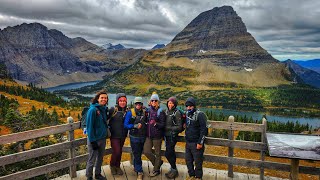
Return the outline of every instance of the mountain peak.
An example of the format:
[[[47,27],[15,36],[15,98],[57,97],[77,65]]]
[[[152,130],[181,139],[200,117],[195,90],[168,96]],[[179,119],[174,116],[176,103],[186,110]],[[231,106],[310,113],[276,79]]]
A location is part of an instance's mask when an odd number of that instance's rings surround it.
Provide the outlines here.
[[[157,44],[152,48],[153,49],[151,50],[158,49],[165,47],[165,44]]]
[[[112,45],[114,44],[108,43],[107,44],[100,46],[103,48],[109,50],[115,50],[126,49],[122,44]]]
[[[180,33],[176,35],[172,41],[167,47],[169,47],[171,52],[168,53],[169,56],[173,57],[187,57],[191,59],[202,59],[204,58],[226,60],[234,60],[235,65],[270,62],[277,62],[274,58],[255,41],[251,34],[247,32],[247,29],[244,23],[231,6],[223,6],[221,7],[216,7],[200,14],[187,25]]]

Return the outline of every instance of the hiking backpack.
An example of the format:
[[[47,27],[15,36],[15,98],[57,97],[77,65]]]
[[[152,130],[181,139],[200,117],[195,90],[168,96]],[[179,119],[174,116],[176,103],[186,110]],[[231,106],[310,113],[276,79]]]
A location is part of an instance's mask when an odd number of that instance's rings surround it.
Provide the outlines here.
[[[82,111],[81,113],[81,117],[79,121],[80,121],[80,126],[82,130],[85,130],[86,126],[86,122],[88,110],[91,108],[87,106],[85,106]],[[100,111],[96,106],[96,116],[99,116],[100,115]],[[106,111],[107,115],[106,113],[107,120],[108,118],[108,112],[109,114],[108,109],[107,107]]]
[[[176,108],[175,112],[172,114],[172,123],[175,125],[177,125],[176,120],[176,112],[177,114],[178,110],[181,115],[182,127],[180,132],[179,133],[183,132],[184,131],[186,126],[185,127],[186,123],[186,112],[179,108]],[[167,115],[168,113],[168,109],[166,113]]]

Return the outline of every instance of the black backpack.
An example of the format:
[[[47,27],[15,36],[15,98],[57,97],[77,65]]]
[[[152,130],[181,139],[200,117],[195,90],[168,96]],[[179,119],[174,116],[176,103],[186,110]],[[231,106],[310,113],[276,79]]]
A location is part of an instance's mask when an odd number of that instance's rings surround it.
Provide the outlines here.
[[[80,121],[80,126],[83,131],[85,127],[86,129],[86,121],[87,113],[89,109],[89,107],[85,106],[87,107],[84,107],[81,113],[81,117],[79,121]]]
[[[83,131],[85,127],[86,129],[86,120],[88,111],[90,107],[86,106],[87,107],[84,107],[81,113],[81,117],[79,121],[80,121],[80,126]],[[97,116],[100,115],[100,111],[96,106],[96,114]],[[109,112],[107,108],[106,111],[107,115],[106,116],[108,120],[108,116]]]

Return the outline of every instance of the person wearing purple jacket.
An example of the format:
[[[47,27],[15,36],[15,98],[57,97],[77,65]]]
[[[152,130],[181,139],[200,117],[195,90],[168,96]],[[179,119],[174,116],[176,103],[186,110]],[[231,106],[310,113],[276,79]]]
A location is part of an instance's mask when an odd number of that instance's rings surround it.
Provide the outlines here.
[[[149,108],[148,107],[147,128],[147,135],[143,151],[146,157],[150,160],[154,167],[152,172],[150,173],[150,177],[154,177],[160,174],[160,168],[163,163],[161,159],[161,145],[164,133],[165,125],[165,121],[166,115],[164,111],[160,108],[160,100],[158,94],[154,93],[153,93],[150,99]],[[153,146],[154,148],[154,154],[152,151]]]

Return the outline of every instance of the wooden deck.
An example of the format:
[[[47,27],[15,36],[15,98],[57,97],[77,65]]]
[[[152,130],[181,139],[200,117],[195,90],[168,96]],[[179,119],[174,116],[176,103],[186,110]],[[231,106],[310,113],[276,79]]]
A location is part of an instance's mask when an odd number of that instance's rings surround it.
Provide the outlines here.
[[[204,173],[203,180],[227,180],[231,179],[242,180],[255,180],[260,178],[260,176],[255,174],[250,174],[240,173],[234,172],[234,178],[228,178],[228,172],[223,170],[218,170],[214,169],[204,168],[202,173]],[[124,162],[121,162],[121,167],[125,174],[121,176],[117,175],[113,176],[110,170],[109,165],[103,166],[103,170],[102,175],[104,175],[107,180],[136,180],[137,176],[133,169],[133,167],[128,160]],[[153,167],[150,161],[143,161],[143,169],[145,174],[144,177],[145,180],[162,180],[162,179],[166,180],[165,173],[169,171],[170,167],[169,163],[164,163],[161,167],[161,173],[159,176],[151,178],[149,174]],[[176,164],[179,171],[179,177],[175,180],[184,180],[188,177],[187,168],[185,165]],[[86,180],[85,169],[83,170],[77,171],[77,177],[72,180]],[[69,174],[62,176],[53,180],[71,180]],[[283,180],[280,178],[265,176],[265,180]]]

